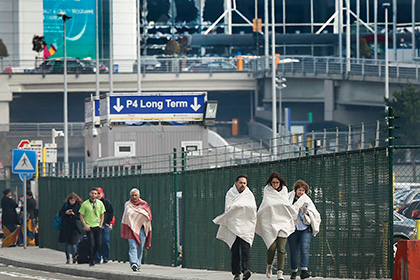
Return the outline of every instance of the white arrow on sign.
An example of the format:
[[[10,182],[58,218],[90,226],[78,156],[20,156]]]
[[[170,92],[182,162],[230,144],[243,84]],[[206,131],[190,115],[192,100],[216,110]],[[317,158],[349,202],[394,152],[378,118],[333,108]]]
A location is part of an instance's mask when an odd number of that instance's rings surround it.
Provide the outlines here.
[[[197,97],[194,97],[194,104],[190,105],[191,108],[195,111],[197,111],[201,106],[201,104],[198,104],[197,101]]]
[[[119,112],[125,107],[121,105],[120,102],[120,98],[117,98],[117,102],[116,102],[117,104],[112,107],[118,112]]]

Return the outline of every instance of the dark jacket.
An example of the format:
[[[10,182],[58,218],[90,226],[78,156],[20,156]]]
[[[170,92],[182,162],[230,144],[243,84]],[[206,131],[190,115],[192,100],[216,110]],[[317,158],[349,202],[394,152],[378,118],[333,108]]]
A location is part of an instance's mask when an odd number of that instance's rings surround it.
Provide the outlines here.
[[[32,197],[28,199],[27,200],[27,213],[29,214],[29,218],[34,219],[36,218],[35,212],[37,203],[36,204],[36,200]]]
[[[59,214],[62,218],[61,227],[59,235],[59,242],[62,243],[77,244],[78,236],[82,232],[79,226],[79,214],[80,204],[76,203],[72,205],[68,202],[64,203],[59,212]],[[75,215],[70,215],[66,214],[67,209],[72,209]]]
[[[101,198],[103,199],[100,199],[103,203],[105,207],[106,212],[104,214],[104,225],[107,224],[109,225],[111,222],[114,216],[113,212],[113,207],[110,201],[106,198]]]
[[[9,198],[5,196],[4,195],[1,201],[2,215],[2,223],[5,224],[12,224],[14,225],[19,224],[18,217],[16,210],[18,206],[18,204],[11,198]]]

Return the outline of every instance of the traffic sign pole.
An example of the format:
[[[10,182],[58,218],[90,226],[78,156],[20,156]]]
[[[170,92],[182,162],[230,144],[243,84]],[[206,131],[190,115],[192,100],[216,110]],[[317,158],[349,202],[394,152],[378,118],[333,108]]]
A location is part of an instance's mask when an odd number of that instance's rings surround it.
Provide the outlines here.
[[[24,245],[24,249],[27,249],[27,211],[27,199],[26,192],[27,194],[26,187],[26,179],[27,173],[23,174],[24,178],[23,183],[23,194],[24,200],[23,198],[24,204],[24,210],[23,227],[23,231]]]

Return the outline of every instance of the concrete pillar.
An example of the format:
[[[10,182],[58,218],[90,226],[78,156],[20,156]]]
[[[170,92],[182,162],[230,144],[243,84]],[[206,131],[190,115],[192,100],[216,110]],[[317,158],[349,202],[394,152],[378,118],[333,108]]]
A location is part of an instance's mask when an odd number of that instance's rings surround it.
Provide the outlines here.
[[[334,101],[335,103],[334,94],[334,81],[332,80],[324,80],[324,91],[325,95],[324,100],[324,120],[327,121],[333,121],[334,119]]]
[[[7,75],[0,75],[0,131],[9,131],[10,114],[9,111],[9,102],[13,101],[13,96],[11,91],[9,89],[9,76]]]

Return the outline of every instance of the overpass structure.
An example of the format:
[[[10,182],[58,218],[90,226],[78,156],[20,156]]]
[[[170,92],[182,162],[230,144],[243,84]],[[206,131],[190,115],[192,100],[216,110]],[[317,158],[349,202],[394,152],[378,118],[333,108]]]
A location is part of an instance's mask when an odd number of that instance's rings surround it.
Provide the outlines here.
[[[312,112],[314,116],[314,122],[334,122],[343,124],[373,121],[381,117],[385,105],[384,100],[385,62],[381,60],[360,59],[344,60],[332,57],[288,57],[290,63],[281,63],[277,65],[277,76],[287,77],[287,88],[277,93],[282,102],[281,107],[291,108],[295,119],[304,119],[308,112]],[[142,72],[141,86],[142,92],[163,91],[249,92],[253,99],[250,110],[254,112],[253,116],[267,121],[271,121],[271,65],[265,63],[272,61],[263,57],[243,58],[243,70],[233,70],[223,71],[213,70],[198,72],[181,71],[179,67],[168,67],[163,70],[154,70]],[[63,91],[63,75],[57,74],[9,74],[0,74],[0,122],[2,129],[6,129],[10,119],[9,103],[13,102],[15,94],[24,93],[35,93],[44,92],[59,93]],[[391,62],[389,70],[390,92],[399,91],[410,83],[420,87],[419,64],[414,62],[401,64]],[[95,93],[96,85],[96,79],[94,74],[68,74],[68,92]],[[113,92],[137,92],[137,74],[130,72],[113,74],[112,82]],[[99,84],[100,92],[108,92],[110,87],[109,76],[101,73]],[[175,59],[171,60],[166,59],[165,64],[179,65],[179,60]]]

